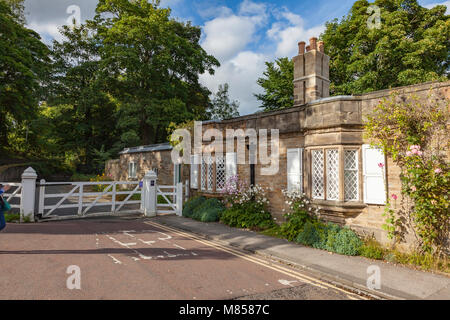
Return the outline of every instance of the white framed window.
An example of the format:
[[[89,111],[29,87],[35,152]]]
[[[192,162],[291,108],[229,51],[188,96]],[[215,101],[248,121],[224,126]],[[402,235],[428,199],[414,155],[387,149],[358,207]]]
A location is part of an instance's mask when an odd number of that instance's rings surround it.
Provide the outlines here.
[[[339,149],[326,149],[326,172],[327,178],[326,182],[327,186],[327,192],[326,196],[327,200],[339,200]]]
[[[288,191],[296,190],[302,193],[303,189],[303,148],[296,148],[292,149],[287,149],[287,187]]]
[[[237,174],[237,154],[235,153],[226,153],[225,159],[226,175],[226,179],[227,181],[230,177],[238,175]]]
[[[206,183],[207,171],[207,167],[206,163],[205,158],[203,155],[201,158],[201,190],[206,190]]]
[[[320,150],[311,150],[312,162],[312,195],[313,199],[324,199],[324,152],[321,148]]]
[[[220,191],[224,188],[226,180],[226,172],[225,157],[222,155],[217,155],[215,156],[216,162],[216,191]]]
[[[213,176],[213,160],[211,155],[210,154],[206,156],[207,177],[207,189],[208,191],[212,191],[213,189],[213,181],[214,177]]]
[[[190,174],[190,184],[192,189],[197,189],[198,187],[198,178],[199,162],[198,160],[200,155],[191,155]]]
[[[345,201],[359,201],[359,163],[358,150],[344,150],[344,197]]]
[[[379,149],[373,148],[369,145],[363,145],[362,148],[363,170],[364,202],[370,204],[385,204],[386,200],[385,181],[385,157],[383,152]]]
[[[137,163],[135,162],[129,162],[128,167],[128,178],[133,179],[137,178]]]

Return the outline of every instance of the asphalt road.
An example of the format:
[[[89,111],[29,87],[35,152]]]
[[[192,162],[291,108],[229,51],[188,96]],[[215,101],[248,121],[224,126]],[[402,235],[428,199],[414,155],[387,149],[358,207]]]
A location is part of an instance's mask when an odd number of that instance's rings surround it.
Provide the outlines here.
[[[293,268],[210,241],[189,233],[158,224],[151,219],[129,218],[94,218],[82,220],[57,221],[34,224],[9,224],[4,232],[0,232],[0,299],[337,299],[359,299],[355,295],[310,277]],[[79,267],[80,289],[69,289],[67,285],[76,285],[75,273],[67,273],[69,266]]]

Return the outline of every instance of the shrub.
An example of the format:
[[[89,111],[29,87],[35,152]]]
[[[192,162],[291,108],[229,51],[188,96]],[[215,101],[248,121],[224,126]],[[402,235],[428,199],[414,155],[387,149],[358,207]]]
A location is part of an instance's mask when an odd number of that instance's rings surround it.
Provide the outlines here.
[[[294,190],[295,191],[288,191],[284,190],[283,193],[286,199],[286,203],[289,207],[289,212],[285,214],[286,222],[282,224],[280,232],[290,241],[294,241],[302,230],[307,222],[313,223],[317,223],[318,219],[314,216],[314,212],[318,212],[312,206],[310,200],[306,196],[306,195]],[[309,230],[311,230],[312,226],[308,226]],[[306,234],[303,236],[307,237],[310,236]]]
[[[367,239],[361,248],[359,254],[367,258],[379,260],[383,259],[385,255],[385,250],[376,240],[372,239]]]
[[[354,256],[359,254],[360,249],[363,243],[359,237],[353,231],[348,228],[342,228],[337,234],[334,244],[334,248],[336,253],[341,254]]]
[[[270,213],[264,209],[264,207],[256,203],[250,202],[239,205],[234,205],[223,212],[221,219],[222,222],[232,227],[247,228],[255,230],[263,230],[268,229],[274,227],[275,223]]]
[[[194,208],[191,218],[197,220],[204,222],[210,222],[219,221],[221,215],[225,208],[221,201],[215,198],[211,198],[204,201],[198,206]]]
[[[327,233],[326,241],[324,244],[324,248],[329,251],[334,252],[336,252],[336,240],[341,228],[339,225],[332,223],[329,222],[327,225],[326,229],[327,229],[326,233]]]
[[[304,224],[303,228],[298,235],[296,239],[296,241],[307,246],[309,246],[316,247],[314,246],[321,242],[319,241],[321,240],[319,230],[319,225],[308,221]]]
[[[223,223],[233,227],[247,228],[255,230],[263,230],[274,227],[275,223],[270,213],[267,209],[268,201],[263,188],[257,185],[253,186],[248,186],[243,182],[239,180],[238,176],[233,176],[228,179],[223,190],[224,200],[228,207],[222,215],[221,220]]]
[[[206,201],[206,198],[204,197],[195,197],[191,199],[184,204],[182,215],[189,218],[193,216],[192,215],[194,211],[194,209],[201,205],[202,203]]]
[[[106,176],[104,172],[102,175],[98,175],[90,179],[90,182],[106,182],[113,181],[112,176],[110,175]],[[93,187],[94,192],[102,192],[110,186],[109,184],[103,184],[99,183],[101,184],[91,186]],[[112,191],[111,187],[109,191]]]

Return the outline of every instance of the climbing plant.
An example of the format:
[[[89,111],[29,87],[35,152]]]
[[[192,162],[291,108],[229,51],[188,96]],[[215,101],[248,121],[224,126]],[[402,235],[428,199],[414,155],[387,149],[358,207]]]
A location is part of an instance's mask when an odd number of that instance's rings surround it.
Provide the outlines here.
[[[391,157],[401,170],[402,197],[412,201],[403,201],[408,207],[395,212],[388,199],[387,206],[388,210],[386,227],[391,237],[401,237],[399,230],[405,221],[411,221],[412,228],[420,241],[420,248],[426,252],[432,252],[439,255],[448,252],[447,241],[448,241],[450,216],[449,207],[450,173],[447,153],[449,145],[449,128],[450,118],[449,111],[450,101],[444,96],[431,90],[426,97],[420,98],[415,95],[404,96],[395,91],[388,97],[380,101],[368,116],[365,126],[366,136],[370,139],[372,144],[382,148],[387,156]],[[407,217],[399,217],[400,213]],[[396,200],[396,195],[390,196]]]

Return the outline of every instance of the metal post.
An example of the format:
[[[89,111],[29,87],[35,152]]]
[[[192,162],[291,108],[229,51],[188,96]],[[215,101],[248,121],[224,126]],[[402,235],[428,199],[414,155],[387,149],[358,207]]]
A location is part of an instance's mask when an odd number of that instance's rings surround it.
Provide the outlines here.
[[[39,200],[39,207],[38,212],[41,216],[44,214],[45,196],[45,183],[46,183],[45,179],[41,179],[40,182]]]
[[[183,184],[182,182],[178,182],[176,186],[176,195],[177,193],[176,202],[176,213],[178,216],[182,216],[183,204]]]
[[[186,203],[189,199],[189,192],[190,188],[189,184],[189,180],[186,180],[185,183],[185,201]]]
[[[143,212],[146,217],[156,216],[157,212],[157,176],[155,172],[151,170],[151,171],[147,172],[144,177],[142,194],[142,198]]]
[[[21,217],[29,217],[30,221],[34,221],[35,205],[35,200],[36,182],[37,176],[36,171],[30,167],[26,169],[22,175],[22,193]]]

